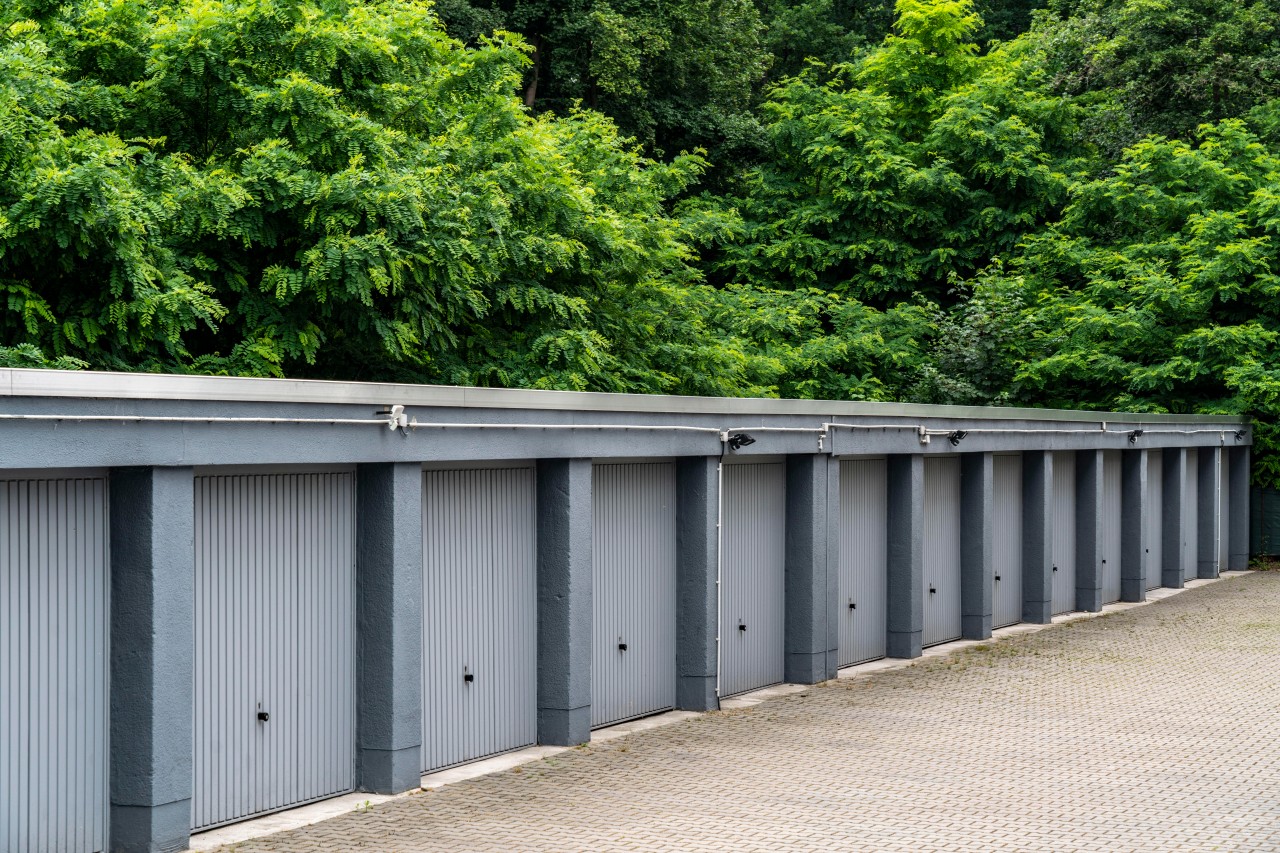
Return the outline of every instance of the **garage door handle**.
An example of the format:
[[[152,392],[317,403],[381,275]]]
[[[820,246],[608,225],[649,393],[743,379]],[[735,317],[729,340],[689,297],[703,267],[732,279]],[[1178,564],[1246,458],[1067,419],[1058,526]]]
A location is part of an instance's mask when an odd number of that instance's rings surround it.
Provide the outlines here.
[[[935,594],[937,590],[932,585],[929,589],[930,594]]]
[[[628,644],[624,642],[620,642],[618,645],[618,650],[625,652],[628,648]]]
[[[266,711],[257,711],[257,720],[264,723],[269,721],[269,713]]]
[[[850,601],[848,606],[851,611],[856,609],[856,603],[852,601]]]
[[[746,624],[740,622],[738,629],[740,632],[744,632],[748,629],[747,628]]]
[[[464,682],[468,683],[472,683],[474,680],[474,674],[468,673],[464,673]]]
[[[1052,567],[1052,571],[1055,572],[1059,571],[1058,570],[1058,568],[1056,565]]]
[[[995,575],[994,579],[998,582],[1001,581],[1001,576],[999,575]]]

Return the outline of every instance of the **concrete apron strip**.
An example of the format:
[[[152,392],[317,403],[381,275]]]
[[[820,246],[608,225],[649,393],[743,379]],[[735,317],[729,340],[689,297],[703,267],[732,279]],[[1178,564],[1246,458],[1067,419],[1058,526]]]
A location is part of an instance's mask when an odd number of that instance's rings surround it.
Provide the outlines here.
[[[421,788],[395,795],[352,793],[192,835],[189,850],[208,851],[289,830],[305,827],[345,813],[373,807],[391,800],[414,795],[423,790],[432,790],[447,785],[505,771],[565,752],[574,747],[531,746],[421,776]],[[672,711],[599,729],[591,733],[591,743],[601,743],[636,732],[657,728],[700,716],[698,712]],[[750,701],[751,693],[727,702],[756,704],[763,699]],[[777,687],[756,692],[774,695]],[[796,685],[784,686],[805,689]]]
[[[1179,594],[1188,589],[1193,589],[1227,579],[1246,575],[1247,571],[1223,571],[1217,579],[1195,579],[1186,581],[1183,588],[1158,588],[1146,591],[1146,600],[1139,602],[1117,602],[1106,605],[1098,612],[1072,612],[1055,616],[1050,624],[1022,623],[994,630],[989,640],[959,640],[940,644],[924,649],[920,658],[910,659],[887,658],[843,668],[838,671],[837,679],[849,679],[869,676],[881,672],[903,669],[923,660],[947,656],[953,652],[1024,634],[1033,633],[1061,624],[1100,617],[1147,605]]]
[[[562,753],[574,747],[532,746],[425,775],[421,778],[421,788],[397,795],[349,794],[193,835],[189,850],[207,851],[288,830],[300,828],[349,812],[373,807],[394,799],[507,770]],[[924,650],[922,659],[884,659],[840,669],[838,679],[856,678],[908,667],[920,660],[943,657],[955,651],[1043,629],[1068,622],[1097,617],[1130,609],[1179,594],[1183,589],[1159,588],[1147,592],[1147,601],[1109,604],[1099,613],[1076,612],[1054,617],[1052,624],[1021,624],[995,630],[990,640],[963,640],[936,645]],[[654,729],[701,716],[700,712],[672,711],[595,730],[591,735],[591,743],[602,743],[636,732]],[[810,690],[814,686],[783,683],[724,699],[720,703],[721,710],[743,710],[769,700]],[[1187,580],[1184,590],[1247,574],[1242,571],[1230,571],[1213,580]]]
[[[207,851],[284,831],[301,828],[350,812],[373,807],[391,800],[415,794],[416,790],[396,795],[382,795],[367,793],[353,793],[332,798],[250,820],[221,827],[191,835],[188,850]]]

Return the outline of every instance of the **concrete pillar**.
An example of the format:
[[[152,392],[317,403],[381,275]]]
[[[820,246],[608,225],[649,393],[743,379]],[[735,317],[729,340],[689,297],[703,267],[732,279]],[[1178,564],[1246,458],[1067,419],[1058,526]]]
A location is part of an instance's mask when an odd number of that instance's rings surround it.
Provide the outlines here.
[[[923,593],[924,457],[918,454],[905,455],[895,454],[887,458],[887,656],[893,658],[916,658],[922,654]]]
[[[690,457],[677,460],[677,680],[676,703],[681,710],[705,711],[718,709],[717,688],[718,578],[720,461],[718,457]]]
[[[1219,541],[1222,534],[1219,505],[1220,493],[1220,481],[1219,466],[1223,449],[1219,447],[1202,447],[1199,451],[1197,511],[1198,539],[1197,577],[1203,579],[1217,578],[1219,574]]]
[[[785,640],[785,680],[790,683],[815,684],[835,677],[838,646],[837,574],[835,558],[838,547],[839,475],[838,461],[825,454],[789,455],[786,467]]]
[[[1104,528],[1103,511],[1104,456],[1101,450],[1076,451],[1076,608],[1086,612],[1099,612],[1102,608],[1102,573],[1104,558],[1103,532]]]
[[[1023,622],[1042,624],[1052,622],[1053,554],[1053,531],[1052,516],[1053,494],[1053,455],[1051,451],[1038,450],[1023,452]]]
[[[1127,450],[1122,452],[1121,519],[1121,600],[1127,602],[1139,602],[1146,599],[1146,570],[1149,553],[1147,514],[1152,509],[1149,505],[1148,478],[1148,452],[1144,450]]]
[[[590,737],[591,706],[592,570],[592,464],[590,459],[542,459],[537,466],[538,707],[538,735],[540,744],[569,746],[587,742]]]
[[[356,482],[357,514],[357,777],[361,790],[383,794],[399,793],[419,787],[421,771],[422,713],[423,548],[422,511],[423,474],[420,463],[381,463],[358,465]]]
[[[1183,544],[1185,540],[1184,521],[1184,505],[1187,499],[1185,470],[1187,462],[1186,448],[1166,448],[1163,452],[1162,487],[1163,505],[1161,510],[1161,585],[1170,588],[1180,588],[1184,587],[1183,568]]]
[[[111,590],[110,759],[110,850],[123,852],[184,850],[188,846],[193,792],[194,598],[194,470],[188,468],[124,468],[112,470],[110,481]]]
[[[1249,564],[1250,476],[1251,448],[1247,446],[1229,448],[1229,479],[1230,503],[1228,515],[1229,570],[1246,570]]]
[[[993,453],[967,453],[961,455],[961,582],[962,636],[966,639],[988,639],[992,634],[994,573],[993,552],[993,518],[994,514],[993,479]]]

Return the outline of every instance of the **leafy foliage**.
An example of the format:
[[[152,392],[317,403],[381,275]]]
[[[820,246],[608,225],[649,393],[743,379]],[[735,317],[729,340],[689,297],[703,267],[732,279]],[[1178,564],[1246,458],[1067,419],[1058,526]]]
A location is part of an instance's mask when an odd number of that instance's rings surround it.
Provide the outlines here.
[[[377,376],[577,388],[667,390],[683,372],[683,361],[619,363],[611,339],[638,316],[665,312],[673,291],[695,282],[679,223],[664,214],[663,202],[697,176],[703,161],[688,156],[664,165],[642,159],[598,113],[532,118],[514,96],[527,58],[518,40],[502,36],[469,50],[444,35],[426,3],[384,1],[303,6],[284,1],[171,3],[88,1],[43,13],[36,7],[8,10],[0,59],[0,282],[8,310],[0,319],[0,339],[107,367],[256,374]]]
[[[624,134],[640,141],[648,150],[673,155],[703,147],[719,158],[740,156],[753,148],[758,126],[751,112],[756,86],[771,61],[761,42],[763,27],[759,12],[750,0],[675,0],[658,4],[641,0],[446,0],[439,10],[452,35],[479,45],[497,29],[509,29],[523,35],[535,49],[524,79],[525,104],[565,116],[582,104],[611,116]]]
[[[994,274],[983,289],[1020,289],[1024,303],[1020,321],[1032,327],[1029,347],[1012,340],[1003,355],[1018,366],[1012,385],[1019,394],[1038,403],[1141,411],[1253,413],[1262,419],[1261,434],[1271,442],[1280,408],[1280,199],[1280,159],[1237,119],[1201,127],[1196,144],[1150,138],[1128,150],[1111,175],[1075,182],[1061,219],[1026,241],[1010,268],[1017,278]],[[1280,476],[1280,460],[1270,451],[1259,460],[1259,476],[1272,481]]]
[[[818,65],[778,86],[764,107],[771,144],[771,158],[753,172],[743,195],[732,202],[746,219],[745,237],[724,247],[719,269],[724,278],[770,287],[817,287],[881,305],[919,293],[932,300],[944,299],[956,278],[971,275],[1045,221],[1063,197],[1066,181],[1060,165],[1076,152],[1074,107],[1037,89],[1039,74],[1033,54],[1018,44],[979,57],[971,39],[981,22],[963,0],[899,0],[898,32],[857,62],[828,69]]]
[[[1061,0],[1050,7],[1056,14],[1042,19],[1036,37],[1046,48],[1046,66],[1051,69],[1055,90],[1084,97],[1091,106],[1090,132],[1114,155],[1148,134],[1158,134],[1190,140],[1201,123],[1245,115],[1251,108],[1280,97],[1280,3],[1275,0],[1245,0],[1225,3],[1212,0]]]
[[[1280,0],[1211,5],[1207,0],[1050,0],[1047,11],[1026,0],[878,0],[677,0],[659,5],[626,0],[150,0],[12,0],[0,13],[0,365],[335,377],[574,389],[1088,407],[1142,411],[1250,413],[1258,425],[1257,480],[1280,485],[1280,52]]]

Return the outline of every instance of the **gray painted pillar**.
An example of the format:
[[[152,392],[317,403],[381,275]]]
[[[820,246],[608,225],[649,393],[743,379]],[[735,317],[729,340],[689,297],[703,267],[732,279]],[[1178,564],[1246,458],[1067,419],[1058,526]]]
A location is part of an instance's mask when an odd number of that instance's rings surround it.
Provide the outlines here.
[[[887,458],[887,656],[893,658],[916,658],[922,654],[923,590],[924,459],[920,454],[907,455],[895,454]]]
[[[790,683],[815,684],[835,677],[838,640],[836,569],[834,562],[837,529],[832,511],[838,512],[839,490],[839,462],[826,454],[789,455],[786,466],[785,606],[785,680]]]
[[[590,737],[591,706],[592,568],[592,464],[590,459],[550,459],[537,462],[538,712],[538,735],[540,744],[570,746],[588,742]]]
[[[111,593],[110,754],[110,850],[115,851],[183,851],[188,845],[193,792],[194,604],[194,485],[192,468],[123,468],[110,472]]]
[[[1183,566],[1183,545],[1185,541],[1184,520],[1184,504],[1187,498],[1185,470],[1187,455],[1185,448],[1166,448],[1163,453],[1162,486],[1163,505],[1161,509],[1161,585],[1170,588],[1180,588],[1184,587]]]
[[[718,709],[717,686],[718,579],[720,461],[718,457],[691,457],[678,459],[676,465],[677,491],[677,681],[676,704],[682,710],[705,711]]]
[[[1228,518],[1229,535],[1228,542],[1229,570],[1246,570],[1249,564],[1249,552],[1250,446],[1229,448],[1229,480],[1230,500]]]
[[[1197,577],[1203,579],[1217,578],[1219,574],[1219,558],[1218,547],[1221,517],[1218,511],[1219,489],[1219,458],[1223,448],[1202,447],[1199,452],[1197,510],[1198,540]]]
[[[1104,528],[1103,516],[1104,508],[1102,497],[1104,478],[1104,456],[1101,450],[1076,451],[1076,556],[1076,608],[1086,612],[1099,612],[1102,608],[1102,571],[1104,556],[1103,532]]]
[[[421,772],[422,712],[423,549],[422,510],[423,474],[419,463],[381,463],[358,465],[356,483],[357,511],[357,744],[357,780],[362,790],[386,795],[419,788]]]
[[[1149,557],[1148,528],[1145,517],[1153,508],[1149,506],[1148,477],[1148,452],[1144,450],[1127,450],[1122,452],[1121,521],[1121,600],[1127,602],[1139,602],[1146,599],[1146,568]]]
[[[1053,558],[1053,531],[1052,514],[1053,492],[1053,456],[1051,451],[1036,450],[1023,452],[1023,622],[1042,624],[1052,622]]]
[[[966,639],[989,639],[992,633],[994,571],[993,554],[993,518],[994,514],[993,479],[993,453],[961,454],[961,580],[962,636]]]

